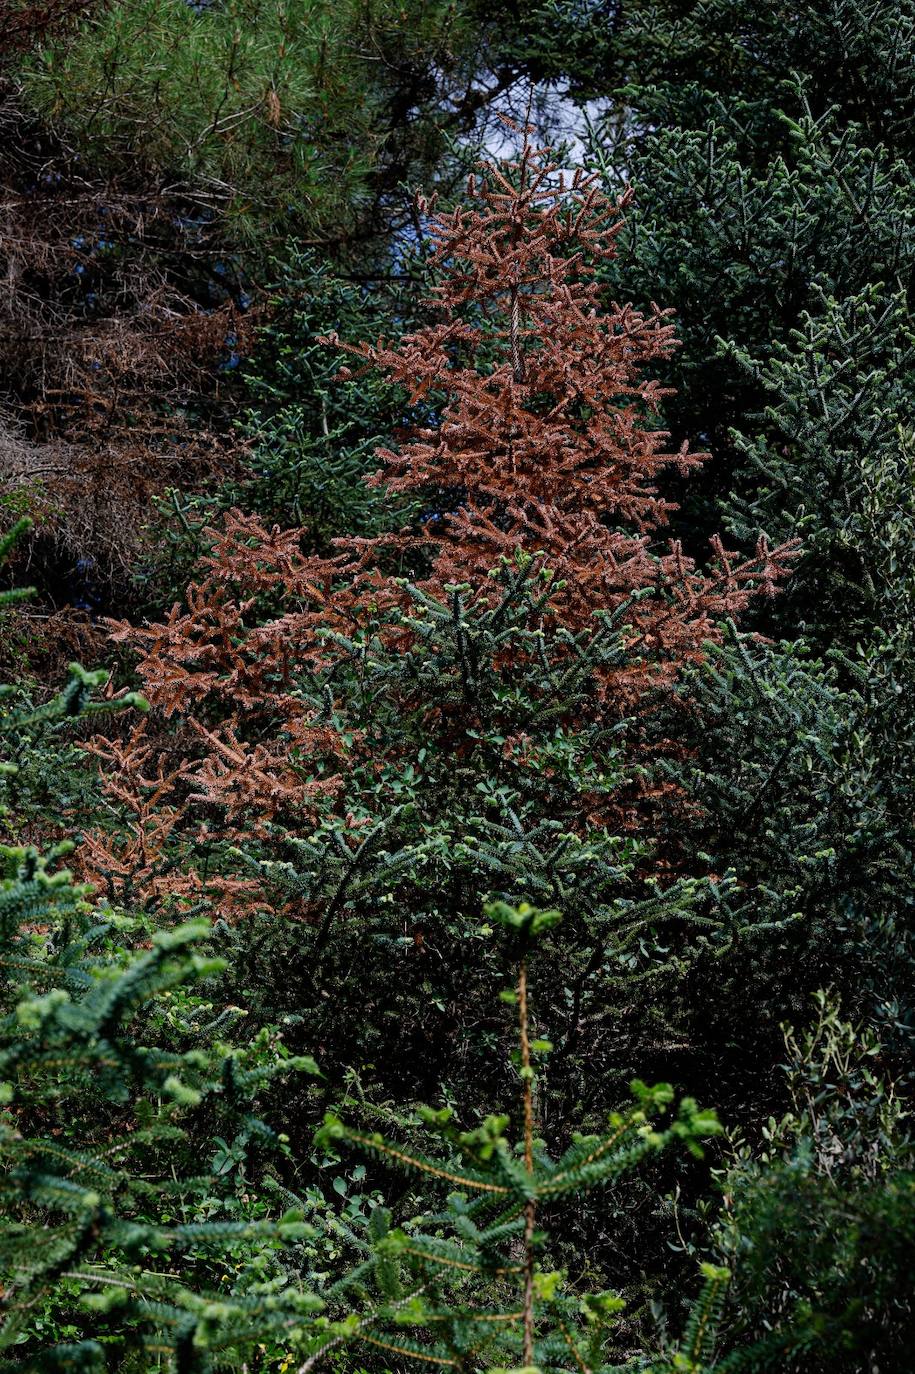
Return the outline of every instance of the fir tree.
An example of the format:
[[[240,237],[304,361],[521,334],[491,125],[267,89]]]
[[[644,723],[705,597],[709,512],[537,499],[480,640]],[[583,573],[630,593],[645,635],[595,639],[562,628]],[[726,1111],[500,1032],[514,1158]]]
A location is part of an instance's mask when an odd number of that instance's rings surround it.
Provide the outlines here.
[[[903,1092],[886,1075],[886,1050],[870,1028],[846,1021],[834,995],[820,992],[813,1001],[813,1024],[802,1034],[784,1025],[788,1111],[767,1123],[758,1153],[741,1140],[721,1183],[728,1206],[720,1214],[713,1243],[733,1272],[728,1343],[736,1348],[755,1343],[755,1358],[746,1362],[750,1369],[796,1371],[809,1374],[870,1369],[904,1370],[915,1322],[908,1272],[915,1235],[915,1157]]]
[[[253,1149],[283,1145],[252,1110],[254,1097],[275,1075],[315,1068],[307,1060],[278,1056],[266,1036],[239,1054],[223,1044],[182,1048],[150,1044],[130,1023],[154,1024],[162,999],[218,973],[224,965],[198,951],[209,925],[198,921],[155,936],[149,951],[131,959],[104,957],[105,939],[119,930],[111,912],[94,911],[67,871],[31,851],[3,848],[3,963],[9,975],[0,1029],[4,1103],[0,1142],[4,1222],[0,1236],[5,1284],[0,1349],[15,1357],[8,1368],[103,1368],[105,1346],[144,1348],[147,1359],[168,1354],[180,1371],[217,1367],[260,1340],[290,1343],[305,1316],[321,1304],[303,1289],[270,1282],[268,1255],[308,1233],[298,1215],[241,1220],[231,1173],[201,1168],[196,1139],[226,1133],[236,1162]],[[56,1328],[81,1339],[42,1350],[40,1331]],[[219,1286],[228,1255],[237,1267],[232,1287]],[[208,1197],[205,1222],[194,1219],[194,1203]]]
[[[671,451],[657,420],[666,389],[643,374],[647,365],[669,357],[675,346],[672,324],[657,306],[643,316],[629,305],[606,304],[597,269],[614,258],[628,195],[614,205],[581,170],[566,178],[545,149],[536,148],[527,129],[517,159],[483,165],[481,177],[468,182],[466,204],[431,218],[432,264],[441,268],[434,300],[443,322],[406,335],[395,347],[364,345],[354,351],[408,390],[413,406],[436,396],[434,420],[398,448],[379,451],[385,466],[374,480],[395,495],[420,492],[433,507],[418,529],[405,530],[395,546],[416,568],[431,563],[428,585],[439,590],[448,583],[482,584],[497,558],[521,551],[541,556],[557,578],[556,596],[563,620],[574,630],[588,624],[595,611],[611,611],[638,590],[655,593],[629,610],[633,647],[658,646],[658,673],[671,679],[681,664],[699,657],[703,641],[715,634],[715,617],[742,610],[755,592],[771,593],[790,561],[790,547],[771,554],[763,540],[751,560],[739,561],[713,540],[717,567],[703,574],[675,540],[662,553],[655,542],[677,507],[658,492],[658,481],[669,468],[685,475],[702,462],[685,444]],[[383,537],[361,555],[376,560]],[[612,690],[625,698],[626,680],[616,679]]]
[[[669,1084],[632,1083],[635,1105],[627,1111],[612,1113],[607,1133],[578,1137],[562,1157],[551,1160],[538,1133],[535,1097],[539,1066],[553,1046],[533,1036],[528,980],[528,958],[532,948],[561,920],[557,911],[493,903],[485,914],[507,932],[518,981],[501,998],[518,1008],[518,1049],[513,1057],[520,1088],[520,1143],[513,1148],[507,1137],[508,1115],[490,1115],[474,1130],[459,1131],[449,1110],[424,1109],[423,1118],[449,1152],[437,1159],[349,1126],[330,1114],[316,1139],[325,1148],[348,1146],[451,1189],[445,1210],[420,1218],[407,1228],[391,1228],[391,1214],[382,1208],[373,1215],[368,1259],[325,1292],[330,1306],[349,1310],[330,1324],[301,1370],[305,1374],[337,1346],[354,1343],[380,1350],[385,1357],[461,1370],[493,1367],[580,1371],[703,1371],[710,1368],[727,1269],[703,1264],[705,1285],[681,1341],[654,1360],[644,1352],[632,1359],[617,1359],[619,1336],[614,1330],[627,1303],[617,1292],[578,1293],[561,1272],[547,1270],[542,1262],[546,1240],[540,1214],[630,1175],[647,1157],[678,1145],[701,1157],[702,1141],[721,1130],[716,1117],[685,1097],[664,1124],[655,1121],[670,1109],[674,1095]]]
[[[212,531],[199,582],[161,624],[116,629],[116,638],[141,649],[140,675],[151,700],[173,723],[134,747],[162,752],[136,759],[149,796],[157,791],[161,818],[183,812],[150,870],[142,853],[125,854],[122,831],[92,837],[91,873],[113,897],[135,871],[152,903],[208,891],[231,916],[257,917],[233,938],[268,1008],[295,1011],[354,1056],[362,1022],[331,1029],[314,983],[356,996],[353,968],[364,974],[358,996],[387,1008],[368,1032],[379,1050],[397,1033],[392,1000],[413,1027],[421,1023],[423,998],[408,979],[390,996],[387,960],[432,959],[443,1008],[464,982],[493,977],[487,953],[468,971],[466,936],[489,895],[570,906],[569,947],[554,988],[575,1069],[569,1088],[597,1069],[586,1028],[625,1006],[625,1045],[649,1016],[664,1044],[681,1016],[647,992],[652,980],[674,981],[704,940],[719,948],[756,919],[752,908],[732,909],[728,873],[702,859],[687,868],[672,818],[691,818],[690,800],[659,764],[679,755],[689,690],[681,675],[722,634],[723,616],[772,586],[789,552],[740,561],[726,555],[710,574],[656,539],[671,511],[655,487],[662,470],[694,459],[669,451],[650,414],[660,388],[642,375],[641,363],[673,345],[660,313],[643,320],[624,306],[603,311],[590,260],[611,252],[615,212],[586,180],[565,183],[529,140],[514,164],[490,169],[471,206],[440,221],[444,245],[467,232],[467,252],[439,250],[446,322],[417,334],[389,356],[418,408],[440,393],[440,413],[403,446],[390,487],[439,504],[396,534],[343,540],[333,558],[303,553],[301,532],[272,529],[238,511]],[[520,244],[501,265],[485,256],[483,223],[491,201],[508,252],[516,219]],[[423,1037],[422,1067],[448,1073],[440,1048]],[[123,746],[98,745],[124,777]],[[512,275],[523,266],[512,326]],[[309,956],[289,966],[290,938]],[[267,980],[266,949],[284,973]],[[271,912],[297,924],[268,931]]]
[[[234,1174],[255,1150],[281,1150],[284,1142],[256,1115],[255,1098],[277,1077],[298,1071],[318,1072],[312,1059],[290,1056],[267,1031],[240,1051],[212,1036],[225,1018],[218,1013],[202,1031],[194,1020],[212,1007],[192,986],[211,982],[225,965],[203,950],[210,924],[198,919],[144,941],[135,921],[98,904],[59,862],[74,846],[66,840],[43,856],[30,846],[0,846],[0,961],[5,975],[0,1003],[0,1266],[5,1284],[0,1306],[0,1365],[11,1370],[103,1369],[110,1351],[140,1350],[142,1360],[170,1358],[178,1371],[225,1367],[254,1342],[291,1342],[320,1301],[299,1285],[286,1287],[283,1269],[269,1258],[308,1232],[297,1213],[270,1219],[268,1208],[244,1205]],[[72,667],[69,684],[41,710],[0,716],[0,738],[4,746],[37,719],[67,719],[144,703],[134,695],[111,702],[93,698],[109,674]],[[208,1168],[200,1168],[200,1144],[217,1140],[226,1135]],[[0,780],[15,803],[16,765],[5,760]],[[25,530],[21,521],[0,544],[0,557]],[[0,608],[29,595],[29,589],[1,594]],[[236,1275],[230,1288],[221,1285],[229,1255]]]
[[[392,524],[397,510],[363,480],[375,467],[374,453],[386,434],[404,422],[404,394],[379,382],[339,380],[339,360],[320,342],[331,327],[351,339],[390,328],[392,321],[404,329],[415,310],[422,264],[403,263],[402,280],[388,284],[382,281],[370,297],[360,283],[331,275],[316,254],[293,247],[275,266],[282,269],[271,294],[272,307],[269,324],[261,333],[245,377],[248,403],[241,432],[250,448],[249,479],[225,491],[224,506],[239,506],[270,523],[301,528],[311,550],[329,552],[332,539],[347,533],[369,535]]]
[[[803,555],[783,597],[765,605],[757,624],[784,640],[804,633],[823,667],[796,672],[808,649],[749,651],[768,684],[758,693],[741,650],[729,654],[724,674],[710,690],[713,729],[697,734],[702,774],[713,777],[722,812],[696,835],[704,850],[757,886],[760,904],[798,916],[797,945],[786,964],[813,974],[805,989],[774,977],[765,1004],[782,989],[803,1000],[827,977],[840,977],[845,995],[879,1016],[890,1042],[911,1027],[909,880],[913,847],[909,808],[912,721],[906,705],[912,673],[907,549],[912,543],[909,415],[913,353],[907,304],[912,278],[910,131],[899,113],[910,104],[913,34],[910,5],[892,13],[875,4],[800,5],[785,16],[735,0],[699,4],[630,6],[614,42],[627,116],[609,116],[595,129],[595,151],[610,190],[631,177],[636,199],[606,277],[611,290],[636,294],[647,273],[677,308],[683,347],[671,364],[677,394],[665,400],[665,415],[675,434],[698,433],[714,454],[708,475],[683,488],[683,525],[699,534],[723,519],[734,536],[802,537]],[[779,679],[793,704],[772,711],[766,697]],[[771,730],[783,741],[774,773],[765,764]],[[765,1018],[771,1029],[783,1015],[799,1016],[799,1002]],[[806,724],[800,733],[783,728],[795,708]],[[758,767],[759,796],[742,785]],[[743,793],[736,827],[730,798]]]
[[[666,452],[663,433],[650,425],[663,390],[640,375],[645,360],[668,355],[674,341],[661,311],[644,318],[623,305],[602,312],[593,262],[612,256],[618,213],[579,173],[567,185],[548,157],[526,140],[518,162],[486,169],[481,187],[469,186],[473,209],[439,217],[434,226],[445,322],[406,337],[400,349],[356,348],[407,388],[414,408],[442,393],[436,426],[420,429],[398,454],[385,451],[389,470],[381,480],[394,497],[417,493],[436,504],[414,526],[374,539],[342,539],[337,557],[302,558],[298,531],[268,531],[254,518],[233,514],[214,538],[202,581],[189,589],[187,611],[176,606],[166,623],[139,631],[122,626],[116,637],[142,647],[140,670],[152,701],[171,715],[217,711],[216,729],[198,719],[194,727],[209,746],[205,795],[227,801],[221,780],[244,781],[242,806],[273,820],[286,801],[317,799],[335,787],[330,758],[337,749],[326,714],[310,712],[292,682],[333,660],[328,629],[350,637],[408,603],[407,583],[389,574],[394,559],[434,595],[464,583],[485,596],[495,587],[487,574],[500,557],[537,559],[553,576],[547,603],[557,624],[574,632],[591,630],[597,612],[621,616],[626,653],[595,675],[596,707],[613,730],[625,715],[650,716],[659,690],[671,689],[684,665],[702,660],[705,642],[718,638],[720,617],[741,610],[756,593],[770,593],[793,555],[791,546],[741,561],[716,544],[716,567],[702,573],[675,540],[666,551],[651,542],[673,509],[656,491],[655,480],[667,467],[691,468],[698,460],[686,450]],[[287,742],[330,760],[299,780]],[[562,663],[569,650],[554,636],[546,656]],[[382,635],[408,645],[412,633],[407,625]],[[271,739],[261,731],[267,721],[281,722],[282,736]],[[271,616],[270,595],[282,598],[282,614]],[[632,756],[640,763],[638,729],[632,733]]]

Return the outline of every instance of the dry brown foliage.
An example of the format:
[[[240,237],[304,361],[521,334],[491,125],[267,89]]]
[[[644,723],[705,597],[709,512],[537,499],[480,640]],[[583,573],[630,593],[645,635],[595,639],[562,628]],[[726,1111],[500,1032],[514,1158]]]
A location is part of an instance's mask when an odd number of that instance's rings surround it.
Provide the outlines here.
[[[2,37],[2,52],[0,56],[8,58],[17,52],[31,47],[36,43],[92,8],[100,0],[0,0],[0,33]]]
[[[636,591],[655,591],[631,615],[633,660],[647,650],[653,679],[672,681],[685,663],[699,659],[721,616],[739,614],[756,594],[771,595],[795,556],[793,546],[771,551],[761,539],[751,559],[731,554],[714,538],[710,570],[701,570],[675,539],[659,550],[657,541],[677,507],[659,493],[657,482],[669,468],[686,475],[707,456],[668,447],[670,435],[659,427],[660,407],[668,391],[644,369],[668,358],[676,345],[670,313],[655,306],[646,314],[604,297],[599,265],[613,256],[627,197],[614,205],[581,170],[566,178],[545,149],[534,148],[528,130],[518,161],[489,166],[468,185],[467,205],[433,217],[430,227],[442,280],[435,291],[443,322],[407,336],[395,346],[366,344],[350,350],[408,390],[411,405],[433,405],[437,419],[396,450],[382,450],[383,469],[371,480],[397,494],[421,492],[439,507],[420,529],[405,530],[396,540],[363,541],[357,550],[360,566],[375,569],[383,552],[431,565],[424,585],[438,593],[453,582],[483,586],[493,564],[520,549],[543,558],[560,584],[553,603],[561,620],[575,631],[590,623],[595,612],[613,610]],[[631,695],[625,671],[604,686],[618,701]],[[632,688],[639,693],[644,664],[633,665]]]
[[[240,315],[229,300],[210,304],[199,297],[201,267],[213,253],[205,225],[191,224],[187,206],[163,186],[98,174],[24,113],[12,80],[0,86],[0,482],[6,492],[21,491],[38,520],[34,546],[58,549],[61,562],[91,556],[104,582],[124,583],[141,549],[153,498],[173,484],[190,490],[235,461],[218,423],[221,387],[219,365],[228,335],[236,336],[236,351],[244,351],[254,328],[254,315]]]
[[[567,180],[526,134],[518,160],[487,167],[468,187],[468,205],[433,218],[442,321],[389,346],[381,342],[349,350],[408,389],[413,406],[429,405],[436,413],[397,449],[385,449],[375,481],[398,493],[422,491],[432,516],[390,537],[339,540],[333,559],[303,555],[301,531],[266,530],[256,518],[233,511],[218,532],[185,603],[158,626],[116,628],[114,638],[139,650],[142,687],[158,710],[191,728],[202,746],[181,772],[195,779],[193,800],[224,818],[229,835],[260,834],[270,822],[293,831],[314,821],[314,808],[337,790],[348,758],[372,759],[358,736],[345,740],[331,727],[333,701],[317,720],[295,688],[303,678],[335,661],[324,632],[352,633],[373,623],[396,649],[410,630],[385,628],[385,609],[406,604],[404,586],[390,569],[413,569],[421,585],[441,598],[458,582],[486,595],[492,566],[520,551],[555,572],[549,604],[553,622],[575,633],[593,627],[595,614],[625,608],[627,659],[597,679],[589,710],[608,725],[653,709],[687,664],[698,662],[724,617],[741,613],[754,596],[771,595],[795,554],[791,546],[772,551],[761,541],[751,558],[738,558],[713,540],[711,566],[702,570],[675,541],[658,542],[675,508],[657,489],[665,470],[688,472],[704,460],[684,447],[672,450],[657,417],[666,391],[643,370],[668,358],[675,343],[668,313],[655,307],[646,314],[603,298],[598,266],[613,253],[620,213],[581,172]],[[620,814],[602,820],[631,830],[671,795],[670,787],[649,785],[620,799]],[[428,702],[428,735],[460,755],[462,733],[446,702]],[[631,739],[643,762],[674,744],[655,738],[644,744],[636,730]],[[514,738],[506,744],[523,767],[529,743]],[[570,650],[560,636],[543,650],[560,658]],[[498,664],[508,678],[525,664]],[[596,820],[582,798],[582,825]]]

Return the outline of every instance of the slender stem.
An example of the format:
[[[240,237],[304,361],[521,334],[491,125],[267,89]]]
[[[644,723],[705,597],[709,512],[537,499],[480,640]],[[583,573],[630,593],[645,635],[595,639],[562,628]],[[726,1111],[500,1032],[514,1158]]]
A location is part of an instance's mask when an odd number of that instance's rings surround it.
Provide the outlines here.
[[[510,356],[514,381],[520,384],[524,379],[524,367],[520,344],[520,293],[517,285],[513,283],[510,293]]]
[[[528,1173],[533,1173],[533,1095],[530,1059],[529,1022],[526,960],[522,959],[519,969],[518,989],[519,1025],[523,1089],[524,1135],[524,1153],[525,1167]]]
[[[528,1174],[533,1174],[533,1096],[530,1054],[526,959],[522,959],[519,967],[518,992],[520,1048],[523,1090],[524,1138],[524,1162]],[[528,1367],[534,1364],[534,1248],[533,1243],[536,1215],[536,1203],[531,1199],[525,1207],[523,1323],[523,1364]]]
[[[516,221],[512,233],[512,248],[515,254],[510,293],[510,356],[514,381],[521,384],[524,380],[524,364],[520,343],[521,304],[519,289],[521,236],[521,226]],[[529,139],[526,134],[521,163],[520,179],[516,205],[524,195],[527,179],[527,168],[530,149]]]

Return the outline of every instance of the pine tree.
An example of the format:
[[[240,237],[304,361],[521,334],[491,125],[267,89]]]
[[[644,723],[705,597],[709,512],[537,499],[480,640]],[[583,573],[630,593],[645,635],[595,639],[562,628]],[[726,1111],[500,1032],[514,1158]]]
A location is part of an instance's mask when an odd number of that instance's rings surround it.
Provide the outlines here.
[[[386,270],[389,243],[414,237],[412,186],[421,178],[451,184],[456,163],[449,136],[471,136],[493,93],[481,79],[486,33],[466,22],[463,0],[347,0],[345,6],[325,0],[140,0],[98,5],[89,0],[6,0],[0,76],[3,289],[0,293],[0,364],[3,370],[0,476],[41,519],[31,544],[32,575],[57,616],[32,615],[35,640],[92,640],[92,629],[62,606],[117,614],[160,613],[187,584],[168,585],[161,563],[154,499],[174,488],[179,506],[242,474],[246,453],[230,422],[245,403],[236,383],[265,310],[269,263],[289,234],[319,249],[321,266],[338,272],[348,252],[353,271]],[[139,572],[147,595],[141,599],[132,579]]]
[[[24,67],[21,78],[28,102],[88,157],[122,173],[135,161],[192,187],[198,210],[227,220],[234,236],[260,257],[278,232],[294,230],[307,241],[337,249],[412,223],[401,187],[447,160],[445,132],[471,134],[478,113],[491,95],[479,77],[483,37],[454,0],[363,0],[331,5],[322,0],[230,0],[217,4],[169,0],[134,0],[86,9],[80,24],[52,37]]]
[[[168,176],[133,163],[128,175],[118,175],[103,159],[88,158],[38,117],[23,96],[17,70],[6,70],[0,83],[2,217],[4,286],[0,296],[0,363],[3,373],[3,415],[0,424],[0,474],[5,492],[36,518],[28,545],[30,576],[39,585],[41,611],[57,611],[50,624],[36,611],[30,618],[35,641],[61,639],[65,645],[94,638],[84,612],[132,604],[134,566],[155,541],[146,526],[154,497],[173,484],[191,490],[234,469],[238,458],[227,441],[224,406],[236,359],[247,351],[258,313],[224,261],[231,253],[219,228]]]

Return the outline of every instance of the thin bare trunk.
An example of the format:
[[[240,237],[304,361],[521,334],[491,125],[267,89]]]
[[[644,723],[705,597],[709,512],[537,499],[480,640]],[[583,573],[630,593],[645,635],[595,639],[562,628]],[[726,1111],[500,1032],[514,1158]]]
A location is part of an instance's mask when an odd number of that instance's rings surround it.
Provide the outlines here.
[[[524,1138],[524,1162],[528,1174],[533,1174],[533,1092],[531,1075],[526,961],[522,960],[519,968],[518,989],[521,1064],[523,1088]],[[533,1243],[536,1215],[536,1204],[532,1199],[525,1206],[523,1323],[523,1364],[531,1367],[534,1363],[534,1248]]]

